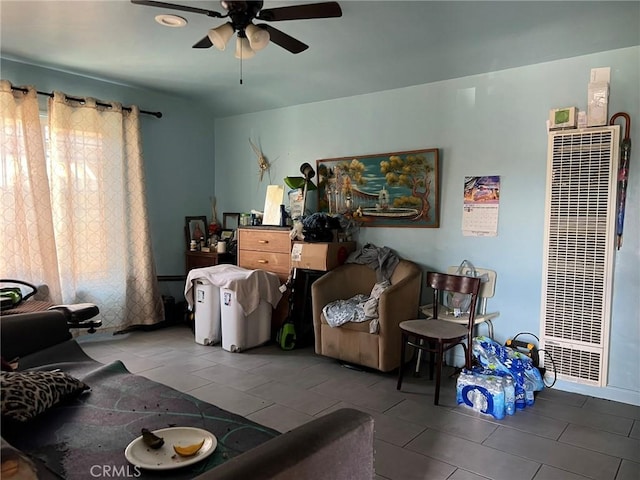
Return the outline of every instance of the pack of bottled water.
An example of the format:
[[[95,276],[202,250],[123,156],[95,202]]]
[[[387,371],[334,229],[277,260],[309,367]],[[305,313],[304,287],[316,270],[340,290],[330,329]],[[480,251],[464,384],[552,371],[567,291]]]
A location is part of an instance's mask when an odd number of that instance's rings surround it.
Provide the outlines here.
[[[512,415],[517,411],[534,404],[534,384],[527,379],[523,380],[524,388],[520,388],[512,374],[501,371],[494,371],[479,367],[475,367],[471,370],[463,369],[458,378],[456,391],[457,403],[467,406],[480,413],[491,415],[497,419],[501,419],[508,415]]]
[[[465,369],[460,374],[457,381],[456,395],[457,403],[465,405],[480,413],[489,414],[498,419],[504,418],[506,413],[505,396],[505,390],[502,376],[486,375]]]

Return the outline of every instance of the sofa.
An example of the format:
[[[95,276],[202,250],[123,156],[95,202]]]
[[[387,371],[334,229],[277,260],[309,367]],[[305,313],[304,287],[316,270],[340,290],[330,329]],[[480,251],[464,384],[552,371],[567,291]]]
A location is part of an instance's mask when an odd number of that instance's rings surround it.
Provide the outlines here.
[[[330,326],[323,313],[323,308],[330,303],[339,300],[347,300],[358,294],[369,295],[377,281],[376,270],[364,264],[356,263],[346,263],[329,272],[314,282],[312,288],[313,319],[315,339],[315,352],[321,355],[386,372],[396,369],[400,363],[401,335],[399,325],[402,321],[417,318],[420,298],[422,273],[418,265],[410,261],[402,259],[398,263],[389,279],[391,286],[380,295],[378,302],[379,330],[375,333],[370,333],[370,320],[362,322],[349,322],[337,327]]]
[[[57,310],[0,317],[2,359],[19,358],[17,371],[31,376],[35,372],[51,375],[56,369],[90,388],[64,397],[61,402],[28,420],[17,420],[9,415],[10,405],[5,405],[8,387],[5,380],[21,375],[3,371],[2,440],[3,478],[9,478],[10,468],[21,468],[36,472],[19,478],[52,478],[81,479],[103,477],[119,478],[222,479],[373,479],[373,418],[367,414],[353,409],[340,409],[283,434],[169,387],[131,373],[118,361],[104,365],[88,357],[69,332],[64,314]],[[124,448],[140,434],[142,427],[155,430],[170,426],[198,427],[214,433],[219,443],[211,455],[191,465],[168,471],[142,469],[126,461]]]

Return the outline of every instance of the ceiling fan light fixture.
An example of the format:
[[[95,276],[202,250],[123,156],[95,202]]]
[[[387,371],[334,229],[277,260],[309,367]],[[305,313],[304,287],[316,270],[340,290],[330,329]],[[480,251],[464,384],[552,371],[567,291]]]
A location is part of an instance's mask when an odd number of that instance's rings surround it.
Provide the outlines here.
[[[267,46],[270,40],[270,36],[269,32],[265,29],[260,27],[253,24],[249,24],[246,29],[246,35],[249,41],[252,50],[257,51],[261,50]]]
[[[237,38],[236,45],[235,58],[242,59],[242,60],[249,59],[256,55],[252,49],[248,39],[245,37],[241,37],[239,34]]]
[[[226,23],[215,28],[209,30],[208,35],[209,38],[213,44],[218,50],[223,51],[225,50],[227,44],[233,35],[234,31],[233,27],[231,23]]]
[[[181,16],[170,14],[163,14],[155,16],[155,21],[161,25],[169,27],[182,27],[187,25],[187,20]]]

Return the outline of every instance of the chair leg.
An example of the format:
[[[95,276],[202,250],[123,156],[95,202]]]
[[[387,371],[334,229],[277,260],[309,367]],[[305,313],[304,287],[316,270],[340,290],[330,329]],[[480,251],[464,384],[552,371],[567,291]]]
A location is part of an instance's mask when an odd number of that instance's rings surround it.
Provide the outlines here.
[[[407,335],[402,330],[401,335],[401,340],[400,359],[400,363],[399,367],[398,372],[397,391],[401,389],[403,375],[403,371],[405,358]]]
[[[417,377],[419,376],[421,363],[423,351],[422,349],[418,349],[417,353],[416,366],[415,364],[414,376]],[[422,345],[425,341],[421,340],[420,339],[418,343]]]
[[[434,369],[435,365],[436,358],[435,357],[436,353],[435,352],[435,344],[432,342],[430,342],[429,345],[429,377],[430,380],[433,380]]]
[[[440,385],[442,373],[442,366],[444,358],[443,346],[442,342],[438,342],[437,351],[437,358],[436,379],[435,394],[434,401],[434,405],[439,405],[439,401]]]

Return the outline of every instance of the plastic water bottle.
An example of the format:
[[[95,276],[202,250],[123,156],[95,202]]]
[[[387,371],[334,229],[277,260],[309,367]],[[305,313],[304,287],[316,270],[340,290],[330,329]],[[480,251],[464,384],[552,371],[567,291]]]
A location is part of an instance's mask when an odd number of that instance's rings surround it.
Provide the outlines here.
[[[491,376],[488,383],[488,389],[493,401],[493,407],[492,411],[486,412],[493,415],[496,419],[501,419],[505,417],[505,393],[503,385],[503,381],[501,377]]]
[[[531,406],[533,405],[535,400],[534,397],[534,386],[532,381],[528,379],[526,379],[524,383],[525,394],[525,398],[526,406]]]
[[[508,374],[504,379],[505,405],[505,410],[507,415],[513,415],[515,412],[515,388],[513,378]]]
[[[487,400],[481,391],[477,389],[473,389],[469,395],[470,402],[471,400],[473,410],[480,413],[487,413]]]
[[[463,389],[468,385],[473,384],[473,377],[465,370],[463,370],[458,377],[456,389],[456,398],[457,404],[461,404],[465,403],[463,395]]]

